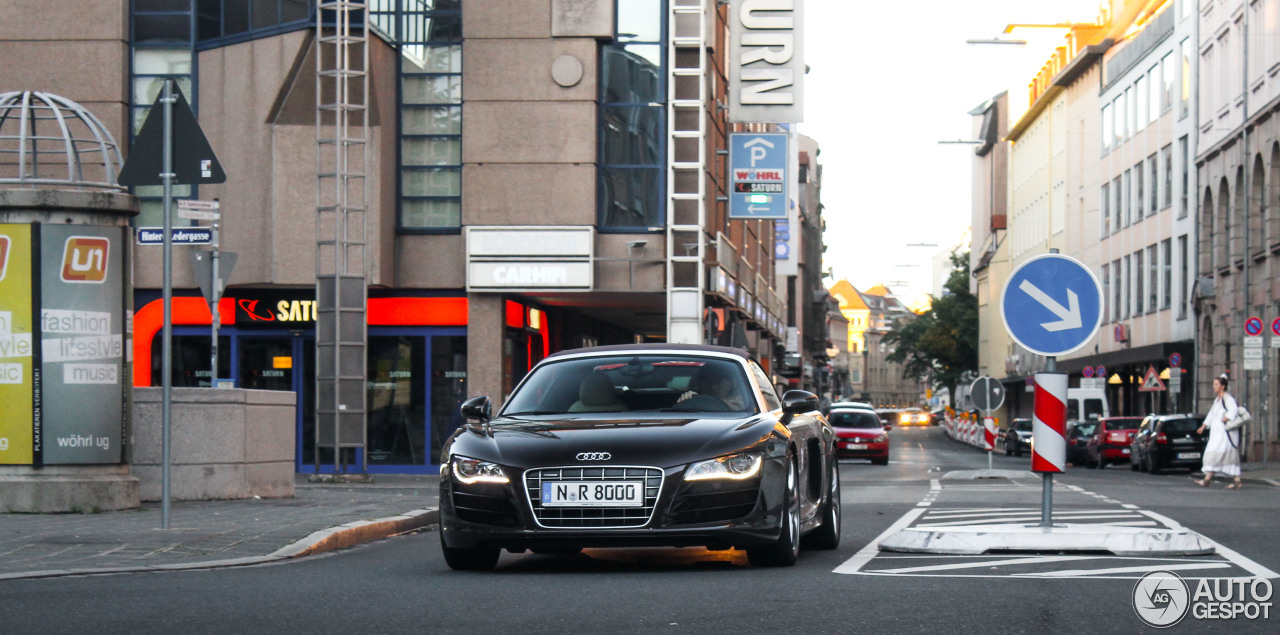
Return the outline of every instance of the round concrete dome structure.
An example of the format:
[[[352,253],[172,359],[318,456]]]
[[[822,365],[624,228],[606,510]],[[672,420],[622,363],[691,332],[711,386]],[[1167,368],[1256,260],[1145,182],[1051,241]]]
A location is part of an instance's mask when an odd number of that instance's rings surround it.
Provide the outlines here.
[[[97,117],[76,102],[57,95],[36,91],[0,92],[0,186],[40,186],[89,188],[119,191],[125,189],[117,183],[117,176],[123,164],[119,148],[113,137]]]

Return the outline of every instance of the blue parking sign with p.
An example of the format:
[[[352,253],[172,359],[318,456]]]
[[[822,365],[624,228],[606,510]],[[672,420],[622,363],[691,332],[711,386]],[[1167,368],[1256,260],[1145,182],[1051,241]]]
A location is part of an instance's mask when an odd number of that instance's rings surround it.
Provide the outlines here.
[[[729,219],[786,219],[788,210],[788,185],[787,176],[788,154],[788,134],[732,133],[730,145],[730,191]]]

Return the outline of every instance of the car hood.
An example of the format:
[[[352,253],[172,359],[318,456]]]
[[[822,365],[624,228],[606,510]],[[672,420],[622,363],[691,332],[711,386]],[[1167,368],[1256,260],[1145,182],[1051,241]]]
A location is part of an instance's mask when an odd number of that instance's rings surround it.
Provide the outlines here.
[[[748,417],[672,418],[668,417],[613,419],[596,416],[565,418],[497,418],[488,426],[472,424],[459,429],[451,439],[447,452],[506,465],[522,467],[553,465],[589,465],[593,464],[674,466],[730,453],[751,447],[768,439],[775,431],[784,435],[786,429],[768,415],[753,415]],[[577,458],[580,453],[609,453],[609,459],[601,461],[584,461]]]
[[[888,434],[881,428],[853,428],[849,427],[833,426],[833,428],[838,435],[849,435],[854,434],[862,436],[878,436],[882,434]]]

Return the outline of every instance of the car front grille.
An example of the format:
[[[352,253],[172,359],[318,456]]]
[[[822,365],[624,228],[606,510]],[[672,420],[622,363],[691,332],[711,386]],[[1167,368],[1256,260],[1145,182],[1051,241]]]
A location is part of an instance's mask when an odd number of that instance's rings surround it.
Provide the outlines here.
[[[540,526],[548,528],[581,529],[642,527],[648,523],[653,514],[663,481],[663,471],[655,467],[624,467],[598,466],[594,467],[560,467],[533,469],[526,472],[524,477],[526,494],[536,521]],[[644,481],[644,505],[639,507],[544,507],[541,500],[542,484],[548,482],[579,481],[623,481]]]
[[[731,521],[749,515],[754,509],[759,495],[760,477],[739,481],[699,481],[682,483],[673,498],[668,518],[671,524],[693,524]]]

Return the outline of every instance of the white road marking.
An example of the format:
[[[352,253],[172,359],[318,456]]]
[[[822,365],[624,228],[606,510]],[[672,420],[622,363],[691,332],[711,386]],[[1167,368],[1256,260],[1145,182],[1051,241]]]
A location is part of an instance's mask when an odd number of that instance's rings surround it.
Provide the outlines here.
[[[1083,569],[1052,571],[1031,573],[1015,573],[1010,575],[1017,577],[1041,577],[1050,578],[1083,577],[1107,575],[1126,573],[1146,573],[1151,571],[1168,570],[1195,570],[1231,568],[1231,563],[1224,562],[1210,563],[1167,563],[1135,567],[1121,567],[1102,569]]]
[[[928,518],[956,518],[978,516],[985,516],[989,517],[1005,515],[1011,515],[1015,516],[1033,513],[1039,514],[1039,508],[998,508],[986,510],[964,510],[942,509],[931,512]],[[1080,509],[1071,511],[1074,513],[1117,513],[1116,510],[1100,509]]]
[[[991,567],[1006,565],[1018,565],[1083,560],[1089,559],[1094,556],[1045,556],[1043,557],[1028,557],[1000,560],[986,560],[975,562],[966,562],[950,564],[901,568],[895,569],[880,569],[869,571],[869,573],[888,574],[902,574],[935,571],[954,570],[968,568]]]
[[[910,510],[891,526],[857,552],[853,557],[832,571],[838,574],[853,574],[858,573],[860,569],[879,553],[878,546],[880,542],[909,525],[926,510],[919,508],[915,508]]]
[[[932,528],[955,527],[973,525],[1000,524],[1017,524],[1023,522],[1029,522],[1039,520],[1041,515],[1029,515],[1007,517],[953,521],[934,523],[921,523],[914,526],[920,528]],[[1053,521],[1128,518],[1133,518],[1133,515],[1124,513],[1099,515],[1095,514],[1078,515],[1062,512],[1052,514]]]

